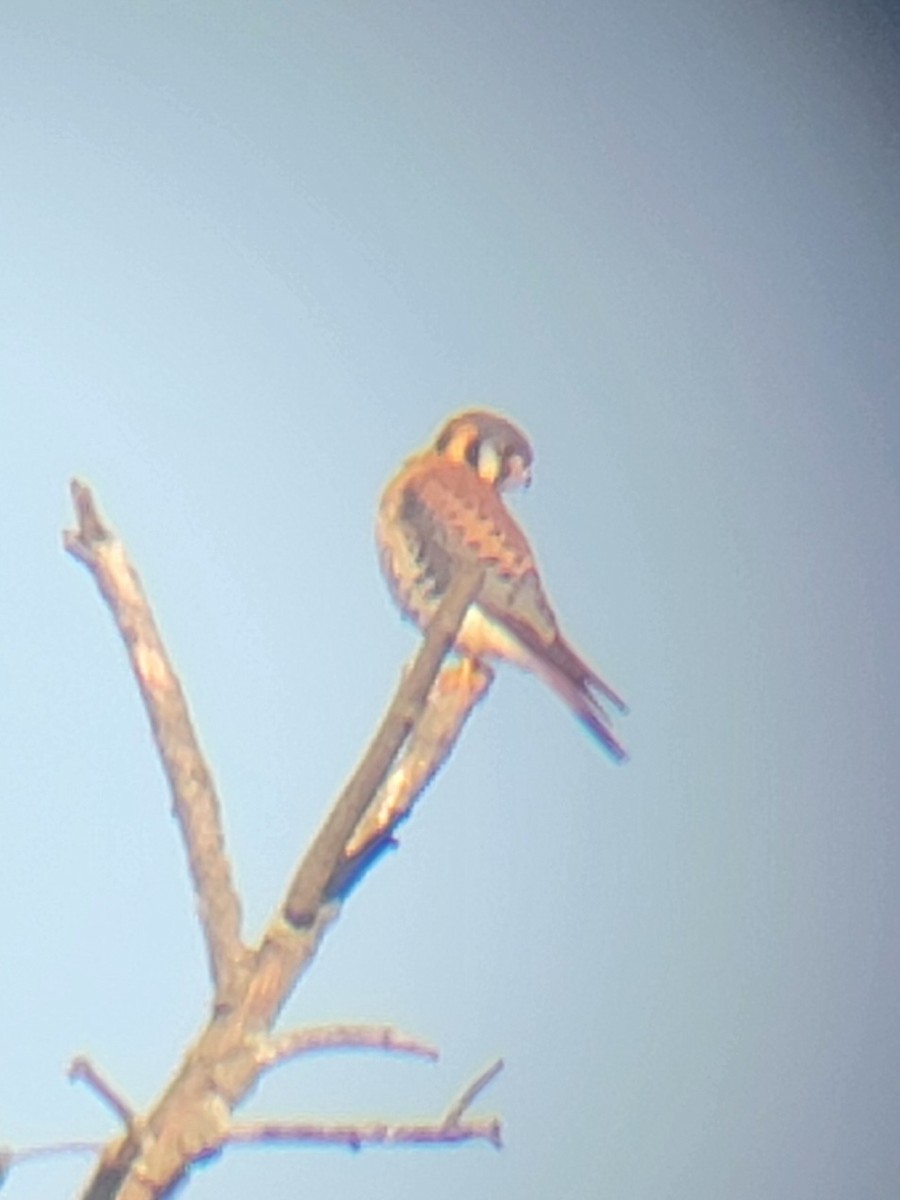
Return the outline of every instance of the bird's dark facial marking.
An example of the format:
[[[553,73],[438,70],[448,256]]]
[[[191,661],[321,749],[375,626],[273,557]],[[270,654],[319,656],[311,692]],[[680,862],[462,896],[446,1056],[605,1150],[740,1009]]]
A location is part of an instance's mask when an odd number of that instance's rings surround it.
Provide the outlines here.
[[[526,471],[530,468],[533,458],[531,445],[522,431],[504,417],[492,412],[473,410],[454,416],[440,431],[434,444],[435,450],[450,460],[460,463],[465,463],[478,471],[479,457],[484,446],[490,445],[502,464],[517,458]]]
[[[458,463],[465,463],[473,467],[477,467],[479,448],[479,431],[474,423],[464,420],[456,420],[450,422],[442,432],[435,444],[436,450],[450,461]]]

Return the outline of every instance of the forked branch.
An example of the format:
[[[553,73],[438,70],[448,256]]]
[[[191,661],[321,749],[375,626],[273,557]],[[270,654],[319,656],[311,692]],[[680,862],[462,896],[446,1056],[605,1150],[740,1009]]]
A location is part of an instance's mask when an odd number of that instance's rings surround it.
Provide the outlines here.
[[[257,949],[251,950],[242,943],[240,905],[225,852],[218,798],[191,722],[183,692],[169,660],[136,573],[121,543],[100,518],[89,488],[75,482],[72,489],[79,526],[65,537],[66,548],[91,570],[123,637],[167,774],[197,896],[215,989],[214,1012],[150,1112],[137,1117],[90,1065],[79,1061],[73,1071],[114,1108],[126,1131],[107,1146],[83,1197],[87,1200],[161,1200],[172,1193],[195,1162],[239,1141],[260,1140],[261,1127],[235,1123],[232,1114],[268,1068],[314,1049],[357,1046],[433,1058],[437,1052],[426,1043],[383,1026],[346,1026],[273,1034],[276,1018],[341,907],[332,884],[372,840],[392,831],[449,753],[469,712],[491,683],[489,673],[473,664],[441,668],[481,582],[480,570],[460,574],[446,593],[412,665],[404,675],[379,730],[303,858]],[[306,1140],[359,1145],[377,1142],[459,1142],[478,1137],[500,1145],[498,1120],[463,1119],[469,1104],[500,1068],[498,1063],[469,1086],[439,1122],[406,1123],[366,1122],[354,1126],[291,1122],[266,1125],[265,1140]]]
[[[228,1144],[303,1143],[331,1144],[359,1150],[366,1146],[444,1144],[483,1139],[498,1148],[503,1144],[500,1121],[495,1117],[465,1119],[465,1114],[475,1099],[503,1069],[503,1060],[498,1060],[471,1082],[442,1117],[436,1121],[395,1123],[382,1121],[350,1122],[322,1122],[302,1121],[233,1123],[228,1139]]]
[[[453,646],[460,626],[468,608],[480,589],[484,574],[481,568],[459,571],[429,625],[427,636],[411,667],[402,680],[376,735],[358,767],[329,813],[296,872],[284,904],[284,915],[293,926],[309,926],[322,904],[329,884],[343,858],[348,841],[382,785],[398,753],[425,710],[426,702],[443,661]]]

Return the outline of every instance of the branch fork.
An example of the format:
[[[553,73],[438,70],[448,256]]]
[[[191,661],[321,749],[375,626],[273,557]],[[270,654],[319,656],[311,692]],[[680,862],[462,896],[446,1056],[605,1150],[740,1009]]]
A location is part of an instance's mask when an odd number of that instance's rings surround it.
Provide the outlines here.
[[[388,841],[451,751],[471,711],[491,686],[491,671],[471,661],[447,662],[463,619],[483,580],[479,569],[460,574],[448,590],[371,743],[303,857],[259,944],[252,948],[243,940],[241,905],[226,852],[219,797],[195,731],[183,690],[167,653],[138,576],[120,540],[102,519],[89,487],[76,481],[71,490],[78,525],[64,535],[64,547],[92,573],[123,640],[167,777],[196,897],[213,987],[212,1014],[156,1103],[140,1116],[84,1057],[73,1061],[69,1077],[87,1084],[119,1119],[125,1132],[108,1143],[81,1200],[159,1200],[172,1194],[194,1163],[232,1145],[274,1141],[342,1145],[457,1143],[479,1139],[501,1145],[499,1119],[469,1117],[468,1108],[503,1068],[500,1060],[476,1077],[438,1120],[407,1123],[236,1122],[232,1116],[264,1072],[310,1052],[366,1048],[435,1061],[439,1052],[427,1042],[384,1025],[346,1024],[273,1032],[282,1008],[340,911],[342,899],[371,854]]]

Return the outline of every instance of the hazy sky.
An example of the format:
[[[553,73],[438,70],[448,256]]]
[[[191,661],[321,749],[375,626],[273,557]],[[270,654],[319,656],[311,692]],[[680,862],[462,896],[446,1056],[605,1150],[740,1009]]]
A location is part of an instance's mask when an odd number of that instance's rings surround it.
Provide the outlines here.
[[[64,1077],[71,1056],[87,1052],[138,1107],[151,1102],[207,1012],[204,958],[166,788],[117,636],[87,574],[61,551],[71,476],[87,478],[136,560],[179,669],[218,782],[251,936],[257,936],[306,840],[361,752],[417,639],[388,601],[372,544],[373,513],[383,482],[455,407],[490,404],[518,420],[536,444],[535,484],[517,503],[567,633],[632,704],[620,728],[633,760],[615,768],[538,682],[506,670],[391,855],[352,898],[285,1021],[388,1020],[441,1046],[439,1065],[348,1054],[292,1065],[267,1081],[247,1114],[434,1117],[475,1072],[502,1053],[508,1066],[478,1107],[503,1114],[506,1149],[233,1151],[191,1180],[189,1200],[295,1196],[565,1200],[888,1200],[900,1181],[898,778],[900,774],[900,491],[900,23],[890,6],[737,0],[455,4],[195,0],[126,4],[10,0],[0,7],[0,612],[0,949],[0,1145],[112,1134],[111,1116]],[[71,1160],[16,1169],[5,1190],[10,1200],[72,1197],[90,1163]]]

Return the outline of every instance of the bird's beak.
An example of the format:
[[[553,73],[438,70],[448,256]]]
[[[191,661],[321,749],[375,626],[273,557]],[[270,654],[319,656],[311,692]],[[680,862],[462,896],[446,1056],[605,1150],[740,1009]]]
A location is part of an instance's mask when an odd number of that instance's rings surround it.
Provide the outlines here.
[[[508,460],[507,472],[502,484],[502,489],[506,491],[529,487],[531,483],[531,468],[520,456],[514,455]]]

